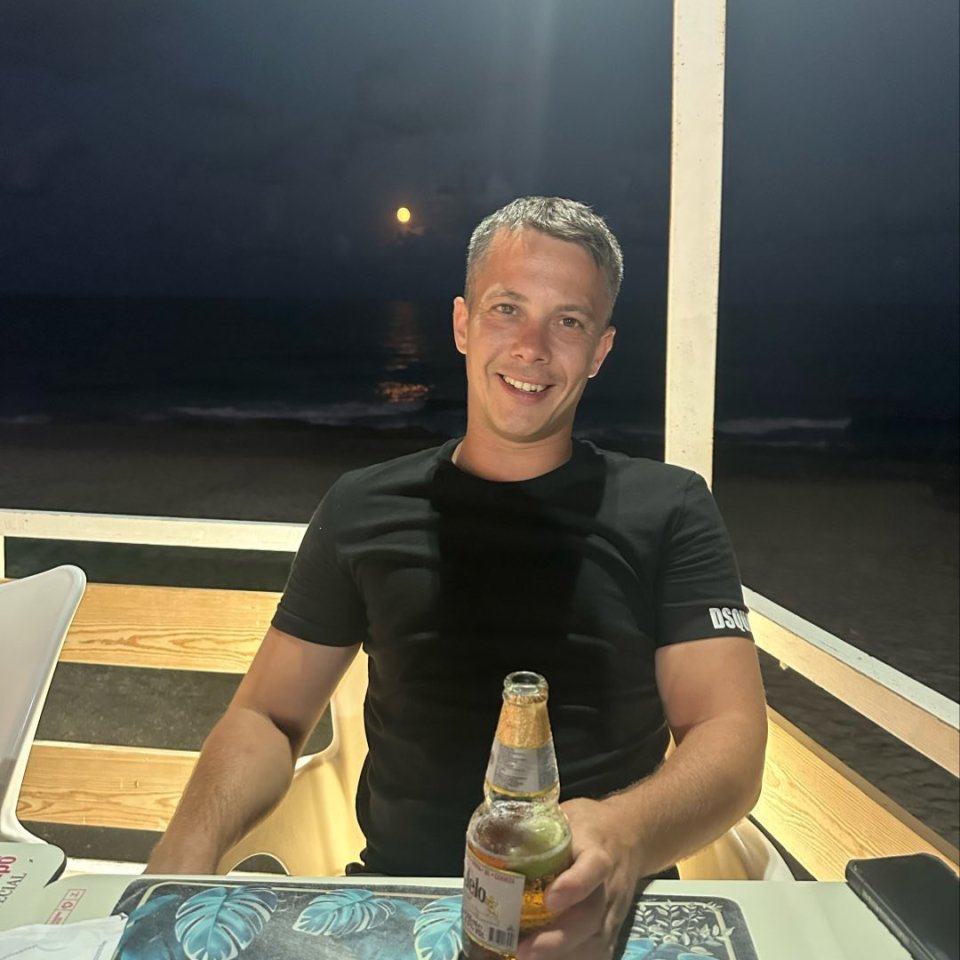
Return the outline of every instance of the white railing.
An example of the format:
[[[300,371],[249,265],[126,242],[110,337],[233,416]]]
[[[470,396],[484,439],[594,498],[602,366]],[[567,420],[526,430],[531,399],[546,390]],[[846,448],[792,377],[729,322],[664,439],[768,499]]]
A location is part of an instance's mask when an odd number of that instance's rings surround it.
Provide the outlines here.
[[[751,621],[758,646],[781,663],[814,683],[936,763],[956,777],[960,777],[960,705],[916,680],[833,635],[750,589],[744,587],[744,598],[751,611]]]
[[[758,647],[836,697],[951,773],[960,778],[960,705],[751,590],[745,588],[745,599],[750,608]],[[76,541],[295,552],[306,528],[306,524],[229,520],[213,520],[0,509],[0,576],[4,575],[6,537]]]
[[[306,528],[306,524],[214,519],[197,519],[0,509],[0,577],[5,575],[4,537],[188,547],[296,552]]]

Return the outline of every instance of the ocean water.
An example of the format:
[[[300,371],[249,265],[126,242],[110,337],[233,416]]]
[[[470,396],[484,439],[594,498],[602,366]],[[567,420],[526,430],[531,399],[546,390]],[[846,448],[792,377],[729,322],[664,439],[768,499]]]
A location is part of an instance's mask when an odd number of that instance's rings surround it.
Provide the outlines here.
[[[380,429],[420,429],[447,436],[461,432],[465,419],[463,362],[452,343],[448,302],[111,298],[0,298],[0,423],[72,419],[286,421]],[[802,447],[861,446],[943,458],[956,454],[958,334],[955,312],[951,307],[800,306],[722,307],[717,378],[717,436],[749,443]],[[649,304],[619,304],[614,319],[618,329],[616,345],[600,375],[588,386],[577,421],[580,434],[610,437],[656,437],[662,434],[665,339],[664,308]]]

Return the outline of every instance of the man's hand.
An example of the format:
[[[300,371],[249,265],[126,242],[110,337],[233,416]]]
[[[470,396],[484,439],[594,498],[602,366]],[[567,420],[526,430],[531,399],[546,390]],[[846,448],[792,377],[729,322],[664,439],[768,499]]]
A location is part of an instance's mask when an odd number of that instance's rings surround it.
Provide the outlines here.
[[[714,840],[752,809],[761,788],[766,732],[766,711],[756,651],[751,641],[737,636],[677,643],[657,651],[657,684],[677,747],[653,775],[625,790],[600,801],[577,799],[562,804],[572,827],[574,864],[551,884],[546,893],[547,907],[558,915],[553,923],[520,943],[518,960],[611,960],[620,929],[635,895],[638,881],[675,863]]]
[[[601,801],[575,799],[561,805],[571,824],[574,861],[570,868],[557,877],[546,892],[546,906],[558,916],[554,923],[521,941],[517,956],[523,960],[611,960],[621,926],[632,904],[642,868],[639,842],[630,833],[611,800]]]

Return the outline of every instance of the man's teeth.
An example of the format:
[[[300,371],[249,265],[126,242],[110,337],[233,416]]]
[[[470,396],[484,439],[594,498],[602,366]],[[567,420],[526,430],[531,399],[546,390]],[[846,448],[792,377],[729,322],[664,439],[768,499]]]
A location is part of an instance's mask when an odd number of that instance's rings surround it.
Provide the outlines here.
[[[546,385],[536,384],[526,382],[513,379],[506,376],[502,376],[505,382],[515,388],[525,392],[538,393],[546,389]]]

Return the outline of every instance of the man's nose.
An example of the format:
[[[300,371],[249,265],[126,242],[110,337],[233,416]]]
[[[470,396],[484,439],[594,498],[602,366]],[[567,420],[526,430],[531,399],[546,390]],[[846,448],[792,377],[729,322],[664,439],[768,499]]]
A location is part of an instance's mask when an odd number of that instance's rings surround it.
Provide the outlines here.
[[[546,325],[532,320],[528,320],[518,325],[513,350],[513,356],[527,363],[546,362],[549,358],[550,349],[548,331]]]

